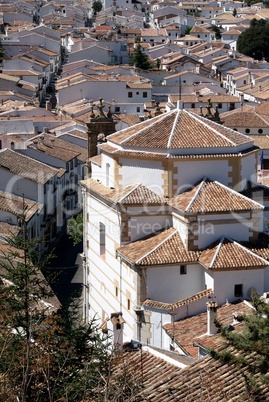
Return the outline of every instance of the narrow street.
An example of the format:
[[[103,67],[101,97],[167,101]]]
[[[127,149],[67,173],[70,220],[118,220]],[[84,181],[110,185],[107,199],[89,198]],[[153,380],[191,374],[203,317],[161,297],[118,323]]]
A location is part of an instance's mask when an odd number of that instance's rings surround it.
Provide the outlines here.
[[[57,274],[57,279],[52,287],[56,295],[62,304],[72,296],[76,297],[80,294],[82,286],[83,277],[82,268],[82,260],[80,254],[83,250],[82,249],[82,243],[78,244],[80,245],[73,246],[72,240],[69,239],[68,235],[65,234],[59,242],[54,250],[55,259],[53,258],[50,265],[50,269]]]

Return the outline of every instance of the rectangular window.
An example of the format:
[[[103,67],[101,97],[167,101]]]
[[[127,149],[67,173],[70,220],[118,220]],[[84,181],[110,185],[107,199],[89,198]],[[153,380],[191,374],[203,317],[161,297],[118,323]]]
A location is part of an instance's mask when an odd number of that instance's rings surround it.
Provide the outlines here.
[[[180,275],[186,275],[187,273],[187,266],[185,265],[181,266],[180,267]]]
[[[118,324],[117,322],[116,326],[116,330],[121,330],[121,324]]]
[[[218,103],[218,108],[221,109],[222,109],[222,103]]]
[[[131,304],[130,299],[128,299],[127,302],[127,309],[130,310]]]
[[[115,287],[115,296],[118,297],[118,287]]]
[[[234,110],[235,108],[235,103],[230,103],[230,110]]]
[[[195,108],[195,103],[192,103],[191,106],[191,108]]]
[[[116,106],[115,109],[115,113],[119,113],[120,111],[120,107]]]
[[[87,213],[87,222],[89,222],[89,213]]]
[[[104,224],[100,222],[99,225],[99,238],[100,250],[100,254],[103,259],[105,259],[106,245],[105,243],[106,239],[105,226]]]
[[[132,98],[133,97],[133,93],[132,92],[128,92],[128,98]]]
[[[147,98],[147,92],[143,92],[143,98]]]
[[[140,107],[137,107],[137,112],[140,112]]]
[[[237,297],[242,297],[243,295],[243,285],[241,284],[238,284],[234,285],[234,296]]]

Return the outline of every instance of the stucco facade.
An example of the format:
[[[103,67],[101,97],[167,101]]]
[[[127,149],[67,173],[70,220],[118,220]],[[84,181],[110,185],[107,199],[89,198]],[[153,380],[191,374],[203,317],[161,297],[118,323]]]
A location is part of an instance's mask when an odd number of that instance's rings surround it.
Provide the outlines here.
[[[263,205],[240,194],[249,181],[256,182],[257,152],[250,138],[186,111],[177,109],[108,136],[106,142],[100,146],[100,155],[92,159],[91,177],[82,181],[84,200],[84,246],[88,312],[89,317],[95,316],[116,334],[111,319],[117,312],[123,320],[117,327],[117,331],[121,331],[121,342],[133,339],[170,349],[170,342],[162,330],[162,325],[175,319],[206,310],[206,297],[211,292],[219,303],[235,300],[239,297],[249,297],[249,288],[254,287],[261,293],[268,287],[267,260],[244,246],[239,242],[254,242],[263,228]],[[238,256],[234,261],[233,253]]]

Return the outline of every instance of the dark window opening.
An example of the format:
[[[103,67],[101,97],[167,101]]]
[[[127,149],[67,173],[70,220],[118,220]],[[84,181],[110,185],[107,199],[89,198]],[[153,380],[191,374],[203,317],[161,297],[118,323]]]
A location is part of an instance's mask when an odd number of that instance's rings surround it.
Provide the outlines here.
[[[234,285],[234,296],[237,297],[242,297],[243,295],[243,285],[241,284],[238,284]]]

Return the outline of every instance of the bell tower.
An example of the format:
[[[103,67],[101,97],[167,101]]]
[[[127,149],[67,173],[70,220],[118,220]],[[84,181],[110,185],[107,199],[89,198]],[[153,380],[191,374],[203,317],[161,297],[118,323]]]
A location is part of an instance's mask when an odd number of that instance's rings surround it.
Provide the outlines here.
[[[101,97],[97,106],[100,112],[96,115],[94,114],[93,105],[91,109],[90,120],[86,123],[87,127],[88,152],[86,164],[86,178],[91,178],[91,165],[90,158],[98,154],[98,136],[102,135],[103,139],[101,140],[104,141],[107,136],[115,132],[115,123],[112,116],[109,105],[108,110],[106,116],[103,110],[105,106]]]

